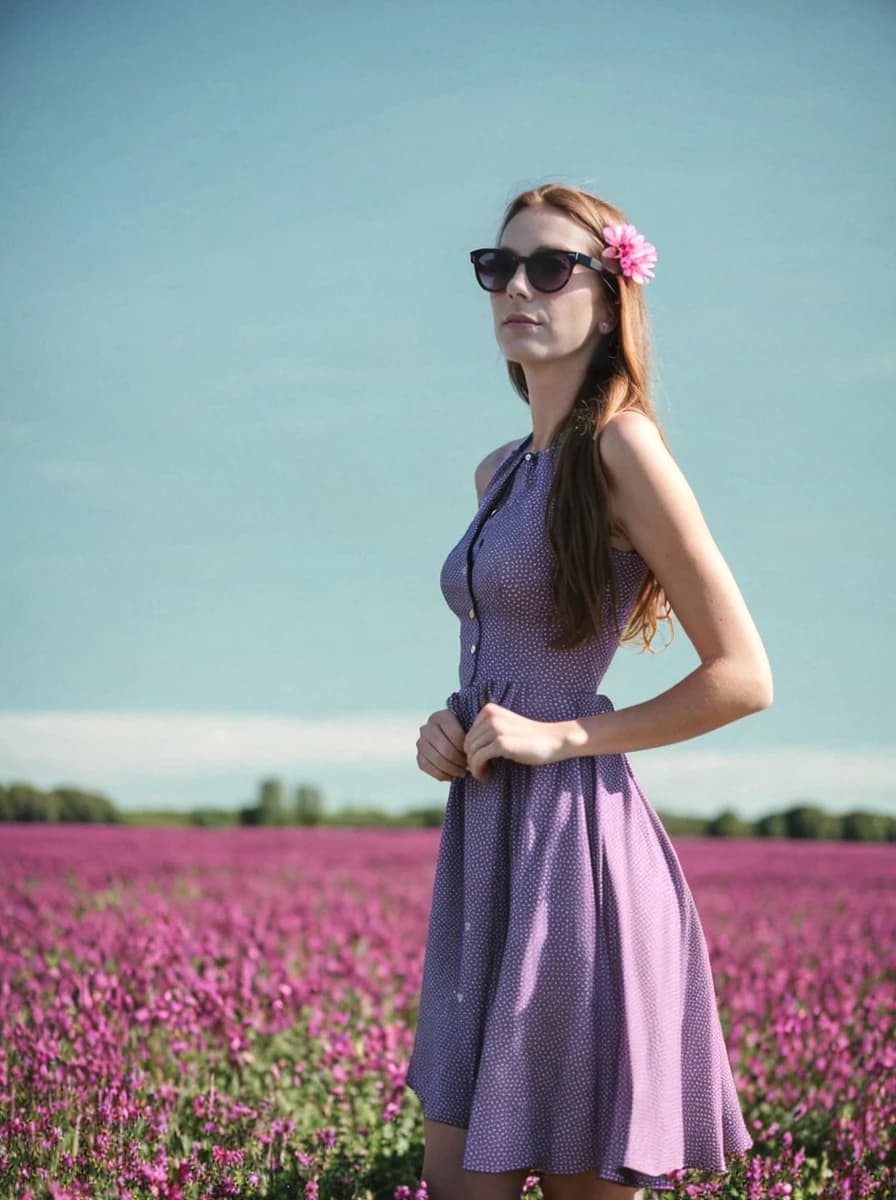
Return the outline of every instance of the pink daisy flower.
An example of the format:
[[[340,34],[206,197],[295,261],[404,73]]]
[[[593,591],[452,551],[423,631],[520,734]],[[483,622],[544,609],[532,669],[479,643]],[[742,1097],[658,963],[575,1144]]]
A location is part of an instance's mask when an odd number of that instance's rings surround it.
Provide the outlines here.
[[[607,244],[600,257],[606,268],[613,274],[621,274],[639,283],[643,283],[654,277],[653,267],[657,260],[656,250],[632,224],[607,224],[602,231],[602,237]]]

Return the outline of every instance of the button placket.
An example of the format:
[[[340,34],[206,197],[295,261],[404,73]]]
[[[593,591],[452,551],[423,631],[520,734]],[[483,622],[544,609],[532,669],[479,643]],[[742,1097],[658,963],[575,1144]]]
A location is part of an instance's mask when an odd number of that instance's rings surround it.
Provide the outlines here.
[[[500,492],[498,502],[490,511],[479,525],[475,526],[467,546],[466,561],[462,571],[467,583],[467,591],[471,603],[469,610],[470,620],[478,620],[472,586],[473,560],[471,553],[474,542],[479,538],[479,547],[483,545],[484,539],[481,535],[485,522],[498,511],[501,506],[501,502],[507,491],[509,482],[511,490],[515,473],[521,460],[517,458],[512,464],[500,485]],[[469,651],[473,658],[472,669],[468,683],[472,683],[475,679],[478,661],[477,650],[477,642],[473,641],[470,646]],[[524,457],[529,461],[533,458],[532,453],[526,453]]]

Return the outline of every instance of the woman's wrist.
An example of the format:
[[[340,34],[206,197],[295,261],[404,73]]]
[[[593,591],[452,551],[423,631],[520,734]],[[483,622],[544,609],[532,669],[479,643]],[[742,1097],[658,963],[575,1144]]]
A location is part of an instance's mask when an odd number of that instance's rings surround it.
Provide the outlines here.
[[[590,736],[579,719],[571,719],[564,721],[558,722],[560,741],[560,746],[557,761],[561,761],[575,757],[589,754],[588,743]]]

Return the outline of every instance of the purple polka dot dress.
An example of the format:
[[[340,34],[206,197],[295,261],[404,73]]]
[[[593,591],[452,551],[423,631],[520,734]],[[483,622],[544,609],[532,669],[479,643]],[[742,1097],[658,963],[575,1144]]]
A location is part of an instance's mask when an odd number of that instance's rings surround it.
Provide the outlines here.
[[[489,760],[490,777],[483,783],[468,775],[451,781],[439,843],[416,1030],[407,1079],[428,1117],[468,1129],[462,1167],[487,1173],[516,1169],[570,1173],[593,1170],[602,1178],[636,1187],[673,1190],[667,1171],[691,1167],[725,1172],[727,1155],[751,1148],[724,1042],[707,948],[697,910],[668,834],[637,781],[626,754],[607,754],[533,766],[502,758]],[[531,433],[498,465],[470,526],[443,564],[439,585],[460,623],[460,686],[445,701],[467,731],[488,700],[544,722],[614,710],[609,698],[596,692],[619,644],[613,629],[570,652],[550,649],[556,627],[550,600],[551,553],[543,525],[555,451],[528,452]],[[615,551],[625,626],[647,567],[636,551]]]

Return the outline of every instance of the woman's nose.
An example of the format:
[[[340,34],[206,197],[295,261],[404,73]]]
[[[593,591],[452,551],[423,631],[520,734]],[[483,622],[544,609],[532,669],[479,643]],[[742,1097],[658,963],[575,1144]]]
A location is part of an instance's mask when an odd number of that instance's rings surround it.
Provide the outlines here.
[[[526,273],[526,264],[521,261],[517,263],[515,271],[507,283],[506,288],[508,294],[513,290],[518,290],[521,283],[525,291],[528,287],[528,279]]]

